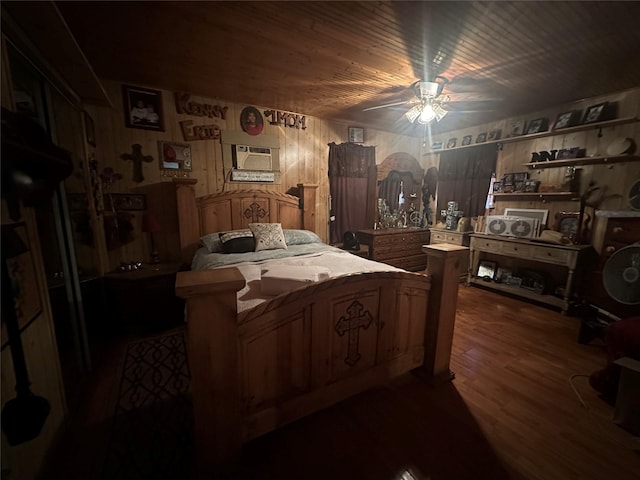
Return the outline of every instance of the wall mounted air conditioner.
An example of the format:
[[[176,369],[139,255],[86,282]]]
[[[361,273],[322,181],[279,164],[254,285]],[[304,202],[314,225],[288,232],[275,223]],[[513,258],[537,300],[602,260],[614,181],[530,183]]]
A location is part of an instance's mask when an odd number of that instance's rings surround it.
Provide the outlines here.
[[[232,155],[233,167],[238,170],[263,171],[272,171],[272,153],[271,148],[250,146],[246,145],[232,145]]]

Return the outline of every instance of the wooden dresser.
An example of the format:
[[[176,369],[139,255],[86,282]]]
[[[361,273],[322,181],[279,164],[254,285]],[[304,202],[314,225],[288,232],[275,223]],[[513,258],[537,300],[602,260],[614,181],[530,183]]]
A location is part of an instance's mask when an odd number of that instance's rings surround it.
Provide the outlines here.
[[[459,232],[452,230],[436,228],[432,227],[430,230],[430,244],[439,244],[446,243],[455,245],[468,247],[470,243],[470,235],[474,231],[463,232]],[[469,255],[464,255],[460,260],[460,273],[461,281],[466,281],[469,267]]]
[[[427,256],[422,251],[422,245],[429,245],[429,230],[421,228],[397,228],[395,229],[376,229],[360,230],[356,232],[360,245],[368,245],[369,258],[384,263],[411,271],[425,270]]]

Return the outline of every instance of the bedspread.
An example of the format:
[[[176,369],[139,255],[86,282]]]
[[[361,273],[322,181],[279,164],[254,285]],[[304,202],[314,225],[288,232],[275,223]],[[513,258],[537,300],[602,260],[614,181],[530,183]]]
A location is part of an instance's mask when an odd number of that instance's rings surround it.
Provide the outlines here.
[[[387,271],[404,271],[398,268],[354,255],[346,251],[324,244],[289,245],[288,249],[269,250],[249,253],[233,254],[207,253],[206,249],[201,249],[197,252],[192,264],[192,269],[212,269],[233,266],[237,267],[246,280],[245,287],[237,293],[239,313],[274,297],[263,294],[260,287],[261,271],[271,265],[303,266],[326,267],[330,278],[357,273]]]

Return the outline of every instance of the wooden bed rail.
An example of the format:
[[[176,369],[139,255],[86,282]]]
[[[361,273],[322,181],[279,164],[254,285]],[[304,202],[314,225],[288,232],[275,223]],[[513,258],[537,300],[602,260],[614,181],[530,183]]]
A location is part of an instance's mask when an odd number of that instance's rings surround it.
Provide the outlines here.
[[[196,473],[208,479],[237,454],[245,441],[412,370],[421,377],[435,384],[450,380],[449,362],[454,325],[461,255],[468,254],[466,247],[440,244],[422,247],[429,257],[427,275],[404,272],[382,272],[340,277],[317,284],[313,295],[301,295],[299,290],[275,299],[257,315],[250,311],[237,313],[237,293],[246,283],[236,268],[201,271],[179,272],[176,281],[176,295],[186,300],[188,317],[188,352],[191,372],[195,425]]]

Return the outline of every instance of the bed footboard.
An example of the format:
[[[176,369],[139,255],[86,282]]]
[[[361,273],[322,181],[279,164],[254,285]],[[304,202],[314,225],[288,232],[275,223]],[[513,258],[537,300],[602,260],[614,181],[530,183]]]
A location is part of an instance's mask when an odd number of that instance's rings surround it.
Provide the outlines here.
[[[176,293],[187,301],[188,327],[188,351],[191,370],[198,471],[213,472],[216,466],[229,459],[238,451],[242,443],[411,370],[418,369],[424,377],[434,380],[449,379],[449,360],[459,273],[458,269],[460,250],[435,250],[429,260],[429,275],[401,272],[379,272],[345,276],[324,281],[282,295],[238,315],[236,308],[236,292],[244,286],[244,279],[236,268],[178,273]]]

